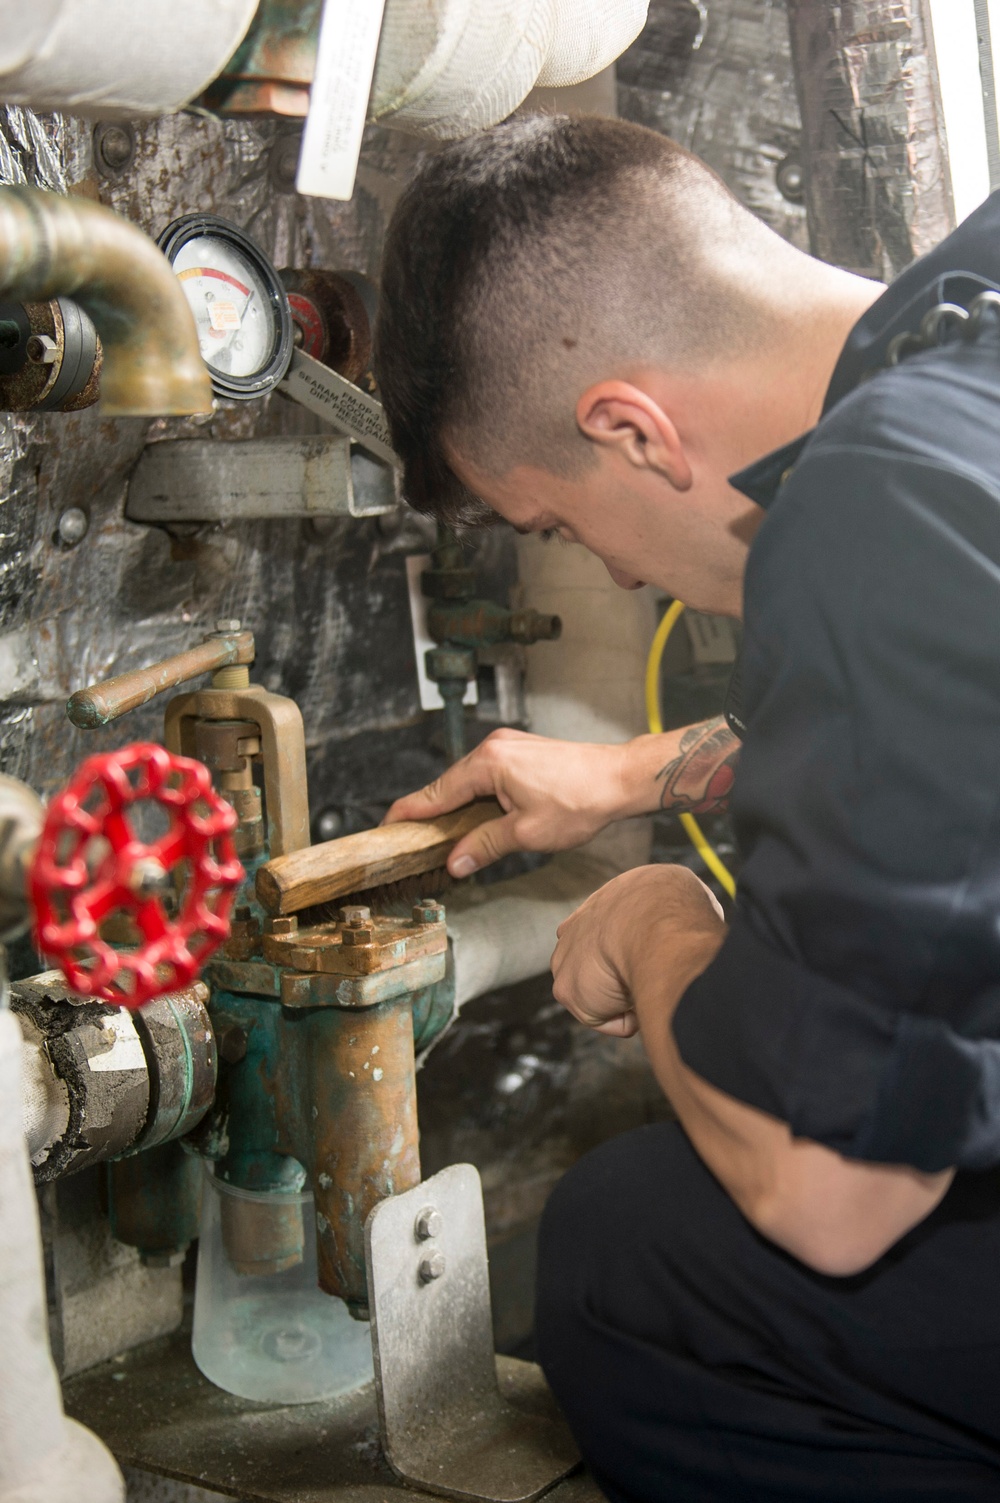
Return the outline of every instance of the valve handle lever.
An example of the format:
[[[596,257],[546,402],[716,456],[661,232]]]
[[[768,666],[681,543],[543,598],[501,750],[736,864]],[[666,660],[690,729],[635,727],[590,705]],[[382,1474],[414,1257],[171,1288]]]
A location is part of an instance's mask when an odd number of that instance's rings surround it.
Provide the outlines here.
[[[250,631],[233,630],[213,633],[200,645],[143,669],[122,674],[74,693],[67,702],[67,716],[80,729],[96,729],[147,703],[159,693],[205,673],[254,662],[255,652],[253,635]]]

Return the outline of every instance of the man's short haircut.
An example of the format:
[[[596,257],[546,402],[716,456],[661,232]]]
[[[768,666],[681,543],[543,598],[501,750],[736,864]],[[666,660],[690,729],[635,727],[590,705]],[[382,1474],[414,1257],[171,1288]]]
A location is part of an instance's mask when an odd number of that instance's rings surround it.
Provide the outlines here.
[[[653,364],[694,370],[725,351],[732,354],[754,337],[754,299],[734,300],[724,265],[742,240],[762,229],[709,168],[674,142],[644,127],[610,119],[533,116],[511,120],[432,155],[402,195],[387,231],[375,341],[375,366],[394,444],[404,464],[404,495],[421,511],[458,524],[495,520],[492,512],[462,485],[448,463],[447,444],[489,475],[501,475],[520,462],[571,475],[593,461],[575,422],[575,403],[589,384],[606,377],[622,377]]]

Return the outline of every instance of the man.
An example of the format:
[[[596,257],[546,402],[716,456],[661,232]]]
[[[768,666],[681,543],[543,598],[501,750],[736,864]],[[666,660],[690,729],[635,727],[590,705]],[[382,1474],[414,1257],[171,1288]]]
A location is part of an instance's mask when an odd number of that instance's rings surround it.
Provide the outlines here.
[[[412,503],[452,521],[501,517],[522,531],[554,531],[593,550],[625,589],[651,581],[697,609],[746,616],[740,688],[728,719],[743,739],[732,805],[744,865],[729,931],[706,889],[683,868],[645,867],[610,882],[563,925],[553,960],[556,997],[588,1026],[641,1039],[679,1121],[626,1135],[593,1152],[565,1177],[548,1206],[541,1233],[537,1328],[540,1359],[595,1474],[611,1498],[646,1500],[962,1500],[1000,1497],[1000,443],[1000,320],[985,291],[1000,283],[1000,203],[993,201],[887,291],[796,252],[743,210],[708,169],[663,137],[619,122],[536,119],[510,123],[435,155],[401,199],[387,239],[376,353],[384,399]],[[507,814],[461,842],[448,864],[460,876],[513,849],[554,850],[585,840],[608,821],[658,806],[696,807],[736,744],[730,732],[712,726],[613,748],[566,745],[499,732],[430,787],[394,805],[389,818],[429,816],[495,792]]]

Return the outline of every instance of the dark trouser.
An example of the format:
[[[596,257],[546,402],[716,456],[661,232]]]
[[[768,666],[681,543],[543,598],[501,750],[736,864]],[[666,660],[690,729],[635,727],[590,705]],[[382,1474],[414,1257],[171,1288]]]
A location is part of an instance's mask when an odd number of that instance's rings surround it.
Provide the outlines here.
[[[550,1198],[541,1228],[537,1318],[538,1357],[597,1479],[610,1498],[643,1503],[959,1503],[1000,1499],[1000,1171],[959,1176],[940,1208],[869,1271],[842,1281],[815,1274],[755,1233],[702,1163],[677,1124],[661,1124],[626,1134],[593,1151],[568,1173]]]

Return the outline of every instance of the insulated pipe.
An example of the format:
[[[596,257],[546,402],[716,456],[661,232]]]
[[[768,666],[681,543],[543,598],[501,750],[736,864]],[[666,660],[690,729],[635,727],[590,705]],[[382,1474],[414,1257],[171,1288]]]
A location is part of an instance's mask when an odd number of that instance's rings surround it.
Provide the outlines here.
[[[257,9],[257,0],[31,0],[0,0],[0,97],[4,102],[104,119],[154,116],[180,109],[218,75],[243,38]]]
[[[212,411],[211,383],[199,349],[194,321],[180,285],[165,257],[142,230],[103,207],[87,200],[21,187],[4,187],[0,189],[0,296],[25,301],[42,300],[61,295],[71,297],[89,313],[103,341],[105,356],[101,380],[101,410],[105,416],[185,415]]]
[[[4,1342],[3,1370],[0,1374],[0,1503],[125,1503],[124,1483],[115,1461],[97,1437],[64,1415],[57,1376],[48,1347],[42,1252],[33,1183],[21,1123],[21,1030],[12,1013],[0,1005],[0,1207],[0,1327]]]
[[[435,0],[434,4],[413,5],[413,0],[387,0],[370,101],[370,116],[387,126],[442,139],[456,139],[502,121],[518,107],[536,84],[566,86],[586,80],[613,62],[639,34],[646,20],[648,0],[502,0]]]
[[[537,609],[561,616],[564,628],[558,641],[535,645],[528,656],[525,683],[529,727],[533,732],[566,740],[618,743],[645,732],[644,664],[656,622],[651,591],[624,592],[614,585],[602,563],[578,545],[553,546],[529,535],[517,541],[521,588]],[[467,890],[446,900],[455,971],[455,1009],[491,989],[516,983],[548,970],[558,925],[598,887],[618,874],[649,860],[652,832],[647,819],[613,824],[584,847],[557,855],[543,868],[507,881]]]

